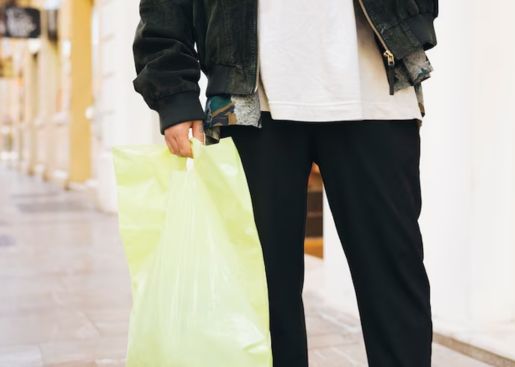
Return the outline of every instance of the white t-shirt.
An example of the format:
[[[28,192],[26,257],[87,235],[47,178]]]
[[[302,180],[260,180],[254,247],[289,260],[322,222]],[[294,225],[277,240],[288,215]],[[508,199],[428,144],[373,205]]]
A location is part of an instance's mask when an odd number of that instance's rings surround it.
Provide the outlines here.
[[[357,0],[327,0],[323,1],[303,0],[259,0],[258,23],[258,40],[260,79],[258,87],[262,111],[270,111],[273,119],[304,121],[330,121],[376,119],[422,119],[414,87],[404,88],[390,95],[382,56],[374,39],[374,34]]]

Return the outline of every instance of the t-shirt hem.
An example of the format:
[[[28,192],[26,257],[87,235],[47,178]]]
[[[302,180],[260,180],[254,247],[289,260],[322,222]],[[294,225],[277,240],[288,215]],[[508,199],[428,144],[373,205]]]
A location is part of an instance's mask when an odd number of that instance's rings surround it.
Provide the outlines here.
[[[262,106],[261,111],[266,111],[270,112],[273,119],[280,120],[306,121],[315,122],[339,121],[350,120],[386,120],[415,119],[422,121],[422,116],[420,110],[416,111],[412,108],[400,107],[396,107],[389,103],[357,103],[329,104],[319,105],[311,104],[279,103],[269,102],[267,107]]]

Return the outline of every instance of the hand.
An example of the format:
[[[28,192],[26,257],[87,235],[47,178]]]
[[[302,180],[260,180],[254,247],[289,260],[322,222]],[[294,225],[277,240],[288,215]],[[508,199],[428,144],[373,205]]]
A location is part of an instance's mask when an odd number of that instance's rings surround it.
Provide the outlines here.
[[[204,144],[204,135],[202,127],[203,121],[201,120],[194,120],[190,121],[187,121],[176,124],[168,128],[164,131],[165,139],[167,145],[171,153],[183,157],[188,157],[192,158],[192,153],[191,144],[188,136],[190,128],[192,129],[192,135]]]

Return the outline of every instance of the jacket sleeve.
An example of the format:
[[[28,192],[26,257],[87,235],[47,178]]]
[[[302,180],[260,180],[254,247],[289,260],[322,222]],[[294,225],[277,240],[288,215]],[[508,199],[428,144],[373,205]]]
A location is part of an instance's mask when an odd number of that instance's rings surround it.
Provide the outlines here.
[[[137,76],[133,81],[134,89],[141,94],[149,107],[158,112],[160,119],[160,130],[162,134],[169,127],[184,121],[204,119],[204,111],[199,100],[200,88],[198,84],[200,77],[200,67],[197,53],[194,47],[193,12],[193,0],[140,0],[140,20],[136,30],[133,45],[133,53]]]

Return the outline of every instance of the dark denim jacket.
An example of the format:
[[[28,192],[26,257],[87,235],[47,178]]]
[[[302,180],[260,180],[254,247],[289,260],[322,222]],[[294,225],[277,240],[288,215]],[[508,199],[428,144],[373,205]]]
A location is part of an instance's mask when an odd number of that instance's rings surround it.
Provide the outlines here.
[[[159,113],[161,134],[170,126],[187,120],[203,120],[207,138],[217,139],[217,126],[225,124],[243,124],[259,126],[259,102],[257,97],[258,65],[257,24],[257,0],[140,0],[140,22],[137,28],[133,45],[133,50],[137,76],[133,83],[135,88],[144,98],[148,106]],[[437,44],[433,21],[438,15],[438,0],[358,0],[375,34],[375,39],[384,58],[385,71],[392,94],[397,90],[411,85],[415,86],[422,114],[424,116],[421,81],[427,79],[433,68],[424,52]],[[200,89],[198,83],[202,70],[208,79],[206,93],[207,101],[204,109],[199,99]]]

